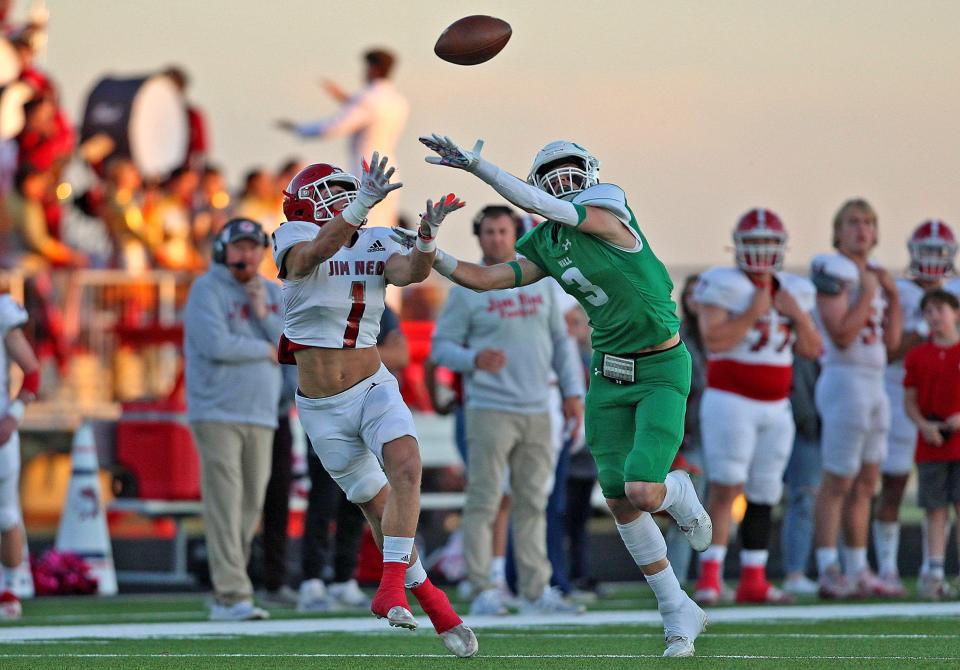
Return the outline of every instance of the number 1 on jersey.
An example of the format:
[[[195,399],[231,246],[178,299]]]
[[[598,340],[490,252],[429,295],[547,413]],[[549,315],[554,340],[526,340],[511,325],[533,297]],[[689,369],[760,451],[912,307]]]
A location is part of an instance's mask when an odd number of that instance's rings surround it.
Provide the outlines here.
[[[361,321],[365,310],[365,282],[361,281],[354,281],[351,285],[351,293],[350,297],[353,303],[347,318],[347,324],[344,332],[343,343],[343,348],[355,348],[359,334]]]

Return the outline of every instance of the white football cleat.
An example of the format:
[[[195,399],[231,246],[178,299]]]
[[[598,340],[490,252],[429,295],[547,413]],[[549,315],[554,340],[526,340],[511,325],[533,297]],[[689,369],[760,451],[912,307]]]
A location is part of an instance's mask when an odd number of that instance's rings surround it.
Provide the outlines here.
[[[262,620],[269,619],[270,615],[267,611],[254,605],[252,601],[248,600],[243,600],[231,605],[227,605],[216,602],[212,604],[210,609],[209,620],[214,621],[243,621]]]
[[[804,575],[795,575],[785,579],[783,583],[783,591],[796,596],[801,596],[816,595],[818,591],[818,584]]]
[[[22,608],[20,600],[10,591],[5,591],[0,594],[0,621],[10,621],[20,619],[22,615]]]
[[[347,608],[368,609],[371,603],[371,599],[360,589],[356,579],[351,579],[345,582],[329,584],[326,588],[328,596],[338,604]]]
[[[490,588],[479,593],[472,601],[469,610],[470,616],[506,616],[509,612],[503,601],[501,592],[495,588]]]
[[[470,628],[462,623],[449,630],[439,634],[446,649],[456,656],[462,658],[467,658],[476,654],[478,650],[478,642],[476,636]]]
[[[388,612],[386,618],[390,626],[414,630],[418,628],[418,623],[412,614],[407,608],[400,606],[394,606]],[[379,616],[377,618],[384,618]]]
[[[664,633],[667,646],[662,657],[693,657],[695,652],[694,642],[699,635],[706,630],[708,622],[707,614],[684,593],[684,600],[679,609],[669,612],[661,612],[664,623]]]
[[[679,527],[694,550],[701,552],[709,547],[712,537],[712,520],[699,499],[689,474],[681,470],[674,470],[669,475],[676,475],[680,478],[682,491],[678,501],[667,510],[677,522]]]
[[[296,608],[298,612],[304,613],[319,612],[327,612],[331,607],[331,603],[324,584],[320,579],[309,579],[303,581],[300,586],[298,595],[298,599]]]

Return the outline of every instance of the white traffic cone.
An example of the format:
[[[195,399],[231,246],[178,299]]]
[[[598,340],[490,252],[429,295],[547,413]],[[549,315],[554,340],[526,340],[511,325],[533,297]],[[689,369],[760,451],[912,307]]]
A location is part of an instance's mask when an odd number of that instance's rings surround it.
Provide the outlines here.
[[[115,595],[118,590],[111,545],[99,483],[97,454],[92,428],[89,424],[83,424],[74,435],[71,458],[72,472],[66,500],[62,513],[55,545],[56,550],[78,554],[90,567],[90,573],[98,579],[98,595]]]

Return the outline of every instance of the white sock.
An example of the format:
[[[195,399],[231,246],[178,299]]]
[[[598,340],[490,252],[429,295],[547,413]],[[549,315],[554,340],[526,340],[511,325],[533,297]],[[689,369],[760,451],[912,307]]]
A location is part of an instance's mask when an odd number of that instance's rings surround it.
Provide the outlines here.
[[[13,591],[15,584],[15,573],[18,567],[9,567],[5,565],[0,565],[0,573],[2,573],[2,579],[0,579],[0,592]]]
[[[506,581],[506,574],[505,570],[506,564],[505,556],[494,556],[491,558],[490,571],[490,581],[494,584],[504,584]]]
[[[639,517],[633,521],[626,524],[617,523],[617,528],[624,544],[638,566],[649,565],[665,558],[667,553],[664,537],[650,514],[641,513]]]
[[[710,545],[707,549],[702,552],[700,556],[700,562],[713,561],[723,564],[727,553],[727,545]]]
[[[413,551],[414,537],[384,536],[383,545],[383,563],[391,562],[409,563]]]
[[[884,522],[876,520],[872,524],[873,528],[875,552],[877,557],[878,571],[881,575],[892,574],[898,574],[898,553],[900,538],[900,522]]]
[[[669,563],[666,568],[654,575],[645,575],[646,580],[657,598],[660,613],[677,610],[684,601],[685,595],[673,570]]]
[[[740,553],[741,565],[745,567],[764,567],[767,565],[769,552],[766,550],[750,550],[742,549]]]
[[[850,579],[855,579],[868,567],[867,560],[867,551],[866,547],[857,547],[855,548],[844,546],[842,550],[844,569],[846,576]]]
[[[414,588],[424,583],[427,579],[427,573],[423,567],[419,557],[418,557],[416,561],[407,568],[405,575],[405,584],[406,588]]]
[[[829,568],[839,563],[839,557],[837,547],[824,547],[816,549],[816,560],[819,576],[825,575]]]
[[[941,580],[945,578],[945,572],[944,565],[945,561],[944,557],[935,557],[931,556],[928,560],[928,566],[924,574],[925,574],[932,578]]]

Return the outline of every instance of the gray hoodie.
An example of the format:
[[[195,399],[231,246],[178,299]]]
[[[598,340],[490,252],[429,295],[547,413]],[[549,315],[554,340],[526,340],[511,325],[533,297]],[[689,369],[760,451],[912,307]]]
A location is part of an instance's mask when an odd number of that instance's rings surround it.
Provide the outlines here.
[[[281,389],[281,370],[272,358],[283,329],[282,300],[279,286],[259,276],[252,280],[265,283],[267,293],[268,315],[261,321],[253,315],[243,285],[235,280],[227,267],[215,263],[209,271],[195,280],[191,288],[184,317],[187,403],[189,420],[249,424],[277,428],[277,411]]]
[[[464,374],[466,407],[529,414],[549,411],[552,373],[556,373],[562,397],[583,396],[585,383],[582,364],[573,338],[569,336],[563,313],[550,278],[524,287],[477,293],[460,286],[453,286],[437,321],[432,343],[431,359],[441,365]],[[476,369],[475,358],[479,351],[487,348],[504,350],[507,361],[505,367],[496,374]]]

